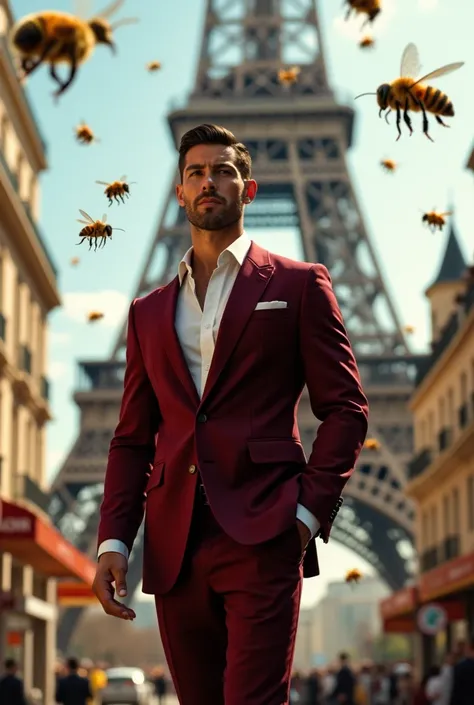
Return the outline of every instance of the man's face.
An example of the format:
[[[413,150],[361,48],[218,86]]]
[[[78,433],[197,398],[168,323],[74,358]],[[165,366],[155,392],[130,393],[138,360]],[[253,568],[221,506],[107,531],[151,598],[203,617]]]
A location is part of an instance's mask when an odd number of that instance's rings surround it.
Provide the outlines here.
[[[242,216],[244,199],[247,194],[248,184],[253,182],[245,182],[234,163],[235,154],[232,147],[217,145],[202,144],[192,148],[187,152],[183,173],[182,183],[175,187],[179,204],[185,208],[186,214],[190,223],[199,229],[211,231],[224,229],[239,221]]]

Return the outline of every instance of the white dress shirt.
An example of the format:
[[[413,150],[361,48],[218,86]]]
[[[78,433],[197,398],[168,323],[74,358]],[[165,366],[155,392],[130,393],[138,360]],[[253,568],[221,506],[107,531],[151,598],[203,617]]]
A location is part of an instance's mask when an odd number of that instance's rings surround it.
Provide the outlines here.
[[[202,311],[196,295],[194,278],[191,265],[192,257],[192,246],[186,253],[179,264],[178,273],[180,288],[177,304],[175,325],[178,338],[186,361],[200,398],[202,397],[211,363],[221,319],[238,273],[251,245],[251,241],[245,232],[219,255],[216,268],[210,278]],[[316,518],[304,506],[297,504],[296,518],[303,522],[314,536],[320,525]],[[120,552],[128,558],[128,549],[124,543],[116,539],[108,539],[101,543],[98,552],[98,556],[105,552]]]

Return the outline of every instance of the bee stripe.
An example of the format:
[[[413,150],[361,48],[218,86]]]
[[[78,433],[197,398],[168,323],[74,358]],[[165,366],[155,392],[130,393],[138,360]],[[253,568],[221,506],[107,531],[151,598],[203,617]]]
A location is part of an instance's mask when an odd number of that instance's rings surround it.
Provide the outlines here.
[[[448,101],[448,96],[445,94],[443,94],[439,102],[436,107],[439,112],[442,112],[444,109]]]
[[[425,102],[425,107],[429,109],[433,108],[436,104],[438,100],[441,95],[441,92],[438,88],[434,93],[429,105]]]
[[[450,116],[454,114],[453,106],[451,101],[448,101],[447,105],[444,108],[442,114],[444,115],[448,115]]]
[[[425,93],[423,100],[425,106],[428,107],[431,95],[433,90],[431,86],[428,86]]]

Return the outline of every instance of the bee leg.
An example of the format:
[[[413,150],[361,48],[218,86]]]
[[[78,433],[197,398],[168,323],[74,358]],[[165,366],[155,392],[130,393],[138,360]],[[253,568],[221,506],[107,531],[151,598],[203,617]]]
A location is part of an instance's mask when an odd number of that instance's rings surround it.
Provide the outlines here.
[[[63,84],[61,80],[57,74],[55,65],[52,62],[50,65],[50,75],[53,80],[58,84],[60,88],[64,85]]]
[[[48,53],[52,50],[56,43],[56,40],[52,40],[46,44],[41,54],[36,61],[30,58],[24,59],[21,64],[22,68],[24,72],[24,77],[30,74],[36,69],[44,62],[47,57]]]
[[[419,106],[421,110],[423,118],[423,132],[430,141],[434,141],[428,133],[429,124],[425,108],[423,101],[420,100],[410,92],[410,94],[414,100]]]
[[[388,109],[384,115],[385,120],[387,124],[390,124],[388,118],[389,115],[391,111],[391,109]]]
[[[405,102],[405,107],[403,113],[403,117],[404,121],[408,128],[410,132],[410,136],[412,135],[413,131],[412,125],[410,117],[408,113],[409,102],[408,97]]]
[[[435,116],[436,121],[444,127],[449,128],[451,126],[445,123],[444,123],[440,116],[436,115]]]
[[[399,102],[397,100],[396,107],[396,113],[397,115],[396,120],[396,124],[398,133],[397,142],[400,138],[402,133],[401,132],[400,126],[401,120],[401,106]]]
[[[61,84],[60,88],[54,93],[55,98],[60,96],[72,83],[76,75],[77,69],[77,63],[75,53],[75,47],[72,43],[65,48],[65,53],[67,53],[69,57],[70,63],[70,71],[69,76],[65,82]]]

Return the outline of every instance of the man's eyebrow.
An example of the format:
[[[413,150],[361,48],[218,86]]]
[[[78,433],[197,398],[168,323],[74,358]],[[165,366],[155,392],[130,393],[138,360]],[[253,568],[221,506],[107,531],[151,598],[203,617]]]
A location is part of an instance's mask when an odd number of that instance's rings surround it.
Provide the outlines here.
[[[187,166],[186,166],[185,170],[188,171],[194,169],[201,169],[205,167],[207,165],[203,164],[194,163]],[[230,167],[234,167],[234,165],[230,162],[220,162],[210,165],[213,167],[220,167],[225,166]]]

